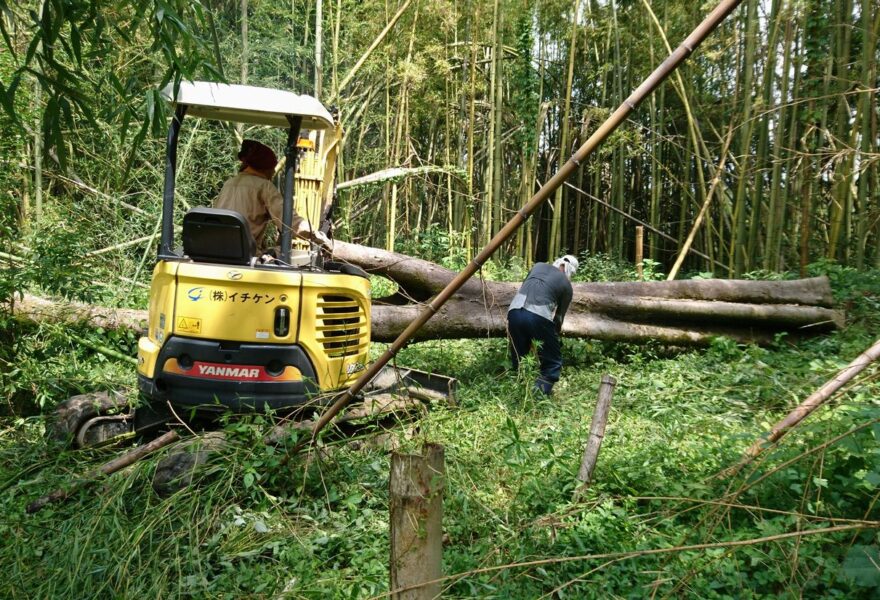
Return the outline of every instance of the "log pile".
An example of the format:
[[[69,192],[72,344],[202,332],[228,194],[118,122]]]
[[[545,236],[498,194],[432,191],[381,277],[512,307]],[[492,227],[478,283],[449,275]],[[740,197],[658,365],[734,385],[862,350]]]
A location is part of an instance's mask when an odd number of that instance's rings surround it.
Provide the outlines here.
[[[677,345],[707,345],[713,337],[724,335],[742,342],[768,343],[781,331],[796,335],[813,334],[844,326],[843,312],[834,309],[829,279],[821,277],[789,281],[703,280],[645,282],[575,283],[573,301],[563,327],[564,336],[632,342],[654,340]],[[400,289],[393,296],[375,301],[373,308],[373,340],[392,341],[423,309],[422,304],[443,288],[457,274],[434,263],[405,255],[343,242],[334,242],[334,259],[357,265],[372,274],[383,275],[396,283]],[[520,283],[492,282],[474,278],[466,283],[417,335],[415,339],[500,337],[505,335],[505,312]]]
[[[843,312],[834,309],[829,281],[824,277],[788,281],[702,280],[647,282],[575,283],[573,301],[563,327],[564,336],[628,342],[656,341],[677,345],[707,345],[713,337],[724,335],[740,342],[769,343],[780,331],[795,336],[815,334],[844,326]],[[334,260],[357,265],[370,273],[387,277],[400,287],[393,296],[375,300],[372,307],[372,340],[390,342],[423,310],[423,304],[447,284],[456,274],[435,263],[393,252],[336,241],[333,250]],[[494,282],[473,278],[417,333],[416,339],[505,337],[506,309],[520,283]],[[52,301],[26,294],[14,307],[15,313],[28,320],[73,323],[82,322],[106,328],[144,329],[146,311],[107,308],[69,302]]]

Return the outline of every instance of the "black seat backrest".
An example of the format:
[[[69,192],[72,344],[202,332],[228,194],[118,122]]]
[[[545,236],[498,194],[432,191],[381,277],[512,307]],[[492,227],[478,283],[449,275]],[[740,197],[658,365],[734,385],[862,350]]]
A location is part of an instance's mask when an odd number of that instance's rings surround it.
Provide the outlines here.
[[[182,236],[185,254],[194,261],[241,265],[249,265],[256,252],[256,244],[246,220],[240,213],[231,210],[199,207],[191,209],[184,215]]]

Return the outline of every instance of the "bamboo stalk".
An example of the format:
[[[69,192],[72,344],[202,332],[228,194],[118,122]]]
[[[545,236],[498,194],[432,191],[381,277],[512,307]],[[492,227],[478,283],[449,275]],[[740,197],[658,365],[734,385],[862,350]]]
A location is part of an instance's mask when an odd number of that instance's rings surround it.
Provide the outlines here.
[[[562,125],[559,146],[559,161],[569,152],[570,119],[571,115],[571,101],[577,42],[577,35],[579,28],[578,17],[582,0],[575,0],[572,16],[572,22],[570,35],[564,106],[562,118]],[[551,230],[549,242],[549,256],[557,256],[564,245],[565,225],[563,216],[566,210],[565,205],[565,200],[562,187],[557,187],[553,201],[553,214],[551,224]]]
[[[123,354],[111,348],[90,342],[81,337],[74,337],[73,339],[78,343],[87,347],[106,356],[132,364],[137,366],[137,358]]]
[[[398,337],[392,344],[350,387],[340,394],[332,406],[324,412],[313,428],[311,440],[315,440],[319,432],[346,406],[353,400],[356,396],[409,341],[412,337],[445,303],[453,294],[471,278],[505,241],[509,239],[528,217],[532,215],[602,142],[620,126],[641,101],[657,88],[743,0],[723,0],[692,32],[630,95],[541,189],[502,228],[482,251],[426,306],[424,310]]]
[[[720,161],[710,187],[706,195],[704,202],[688,236],[685,241],[666,280],[674,280],[686,256],[690,249],[699,227],[708,209],[717,187],[721,180],[727,158],[728,150],[733,134],[733,128],[731,125],[728,132],[721,155]]]
[[[332,100],[336,99],[340,93],[357,73],[365,62],[401,17],[409,6],[412,0],[405,0],[404,4],[402,5],[380,33],[352,68],[345,76],[335,91],[335,96]]]
[[[644,252],[644,226],[637,226],[635,229],[636,236],[635,245],[635,266],[638,280],[643,280],[644,278],[643,268]]]
[[[708,162],[709,152],[693,112],[685,83],[680,73],[675,73],[672,82],[673,87],[682,102],[685,112],[688,128],[688,140],[693,149],[693,154],[695,158],[695,166],[698,178],[698,189],[701,194],[706,190],[706,184],[703,165],[704,160]],[[650,3],[646,0],[641,0],[668,52],[672,51],[665,32]],[[684,201],[681,209],[685,208]]]
[[[818,408],[827,401],[845,384],[853,379],[880,356],[880,339],[867,350],[860,355],[812,394],[784,418],[775,424],[767,435],[755,442],[745,451],[741,462],[728,470],[726,474],[733,475],[785,435],[789,431],[798,425]]]
[[[612,398],[617,379],[605,373],[601,380],[596,406],[592,418],[588,440],[586,444],[577,478],[582,483],[575,491],[576,498],[583,494],[589,486],[603,440]]]
[[[656,235],[674,243],[678,243],[675,238],[607,202],[590,194],[583,190],[567,182],[564,185],[576,191],[591,200],[619,214],[625,218],[633,222],[638,224]],[[718,261],[713,259],[708,255],[696,250],[690,249],[691,252],[703,258],[719,267],[730,270],[728,266]]]
[[[68,488],[59,488],[29,504],[25,510],[29,515],[37,512],[49,504],[65,500],[74,492],[93,483],[103,475],[109,475],[135,463],[150,454],[178,440],[180,436],[174,429],[154,440],[106,463],[92,471],[83,478],[74,482]]]
[[[8,261],[12,263],[18,264],[20,265],[25,263],[24,259],[18,256],[4,252],[0,252],[0,259]]]

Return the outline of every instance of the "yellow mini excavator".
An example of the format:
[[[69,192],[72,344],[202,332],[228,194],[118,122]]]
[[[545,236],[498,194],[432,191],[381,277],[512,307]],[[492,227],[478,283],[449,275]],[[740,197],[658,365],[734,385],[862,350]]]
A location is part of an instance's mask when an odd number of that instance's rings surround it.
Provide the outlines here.
[[[328,213],[333,202],[335,166],[341,133],[338,122],[316,98],[280,90],[201,82],[184,82],[166,87],[162,93],[175,111],[168,130],[160,243],[150,291],[147,331],[138,343],[137,370],[139,400],[133,413],[109,414],[123,402],[120,394],[89,394],[74,397],[59,406],[55,433],[86,447],[131,431],[142,433],[159,430],[174,418],[197,423],[215,420],[218,413],[274,410],[286,412],[321,402],[352,384],[369,360],[370,324],[370,283],[366,274],[356,267],[323,260],[322,251],[290,236],[294,209],[313,227],[329,233]],[[278,258],[264,262],[256,255],[255,243],[244,217],[234,211],[194,207],[183,216],[179,240],[175,238],[175,182],[178,139],[184,120],[192,117],[287,129],[283,166],[283,207]],[[384,388],[421,386],[445,396],[452,395],[454,380],[413,370],[396,370],[376,378]]]

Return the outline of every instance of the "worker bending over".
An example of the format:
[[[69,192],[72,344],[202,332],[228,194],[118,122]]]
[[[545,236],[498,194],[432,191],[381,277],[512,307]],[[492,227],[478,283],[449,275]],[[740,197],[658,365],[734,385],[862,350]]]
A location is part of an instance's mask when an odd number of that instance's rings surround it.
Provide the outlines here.
[[[278,160],[271,148],[255,140],[244,139],[237,157],[241,162],[239,173],[226,181],[219,195],[213,203],[214,208],[233,210],[239,213],[246,219],[257,246],[259,254],[265,253],[268,246],[265,242],[265,230],[271,218],[280,234],[282,227],[282,211],[283,199],[281,194],[271,182]],[[309,222],[294,211],[291,225],[293,235],[326,247],[330,242],[329,238],[323,233],[310,227]]]
[[[559,379],[562,366],[560,335],[563,322],[573,296],[571,279],[578,267],[578,261],[573,255],[565,255],[554,262],[552,266],[546,263],[535,264],[510,304],[507,314],[509,336],[511,343],[511,359],[514,370],[518,368],[520,359],[530,351],[534,341],[539,343],[538,351],[540,374],[534,385],[535,389],[546,395],[551,394],[553,386]]]

